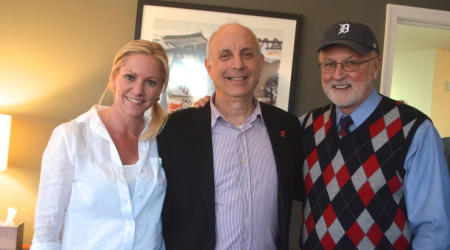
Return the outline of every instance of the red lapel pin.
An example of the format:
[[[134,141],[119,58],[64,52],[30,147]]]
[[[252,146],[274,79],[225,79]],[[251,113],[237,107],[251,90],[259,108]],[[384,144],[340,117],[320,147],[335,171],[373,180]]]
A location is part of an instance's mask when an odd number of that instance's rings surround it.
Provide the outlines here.
[[[285,137],[285,131],[281,131],[281,137]]]

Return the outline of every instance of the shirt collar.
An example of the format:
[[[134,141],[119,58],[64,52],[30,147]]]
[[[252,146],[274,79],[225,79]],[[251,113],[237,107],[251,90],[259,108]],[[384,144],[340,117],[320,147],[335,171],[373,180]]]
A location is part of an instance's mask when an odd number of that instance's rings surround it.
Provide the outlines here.
[[[74,122],[85,122],[89,123],[91,127],[102,126],[103,126],[103,123],[102,123],[99,115],[98,112],[107,108],[109,108],[107,106],[97,105],[93,105],[89,111],[81,115],[74,120]]]
[[[89,122],[91,126],[96,126],[100,123],[102,123],[99,115],[98,112],[105,109],[110,108],[107,106],[97,105],[93,105],[89,111],[82,115],[81,115],[74,120],[77,122]],[[150,118],[145,115],[143,117],[145,126],[147,127],[151,120]]]
[[[211,111],[211,127],[212,129],[220,118],[226,124],[228,125],[226,126],[234,126],[233,124],[229,123],[216,107],[215,108],[214,102],[216,93],[214,92],[211,97],[210,103]],[[252,113],[247,119],[245,123],[251,123],[259,117],[264,126],[264,121],[262,117],[261,109],[259,101],[257,100],[255,96],[254,95],[252,100],[255,106],[255,108]]]
[[[372,90],[368,98],[358,107],[353,111],[350,115],[353,121],[353,124],[357,127],[363,123],[372,113],[378,105],[380,102],[382,98],[381,96],[377,94],[375,88],[372,88]],[[340,108],[336,108],[336,124],[339,124],[341,118],[344,114],[338,109]]]
[[[94,105],[89,111],[83,114],[76,118],[73,122],[80,123],[85,122],[89,124],[89,126],[101,136],[109,140],[110,136],[105,126],[101,120],[101,119],[98,112],[107,108],[108,108],[108,106],[96,105]],[[150,118],[144,115],[143,120],[144,118],[144,128],[142,132],[141,131],[141,136],[148,128],[149,124],[151,120]]]

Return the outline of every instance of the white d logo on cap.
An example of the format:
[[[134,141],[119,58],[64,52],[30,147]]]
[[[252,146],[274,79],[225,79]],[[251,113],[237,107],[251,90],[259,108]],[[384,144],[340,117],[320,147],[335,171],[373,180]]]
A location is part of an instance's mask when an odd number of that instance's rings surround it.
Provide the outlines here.
[[[349,32],[349,30],[350,24],[346,23],[348,24],[340,24],[341,27],[339,32],[338,35],[342,34],[340,33],[345,33]]]

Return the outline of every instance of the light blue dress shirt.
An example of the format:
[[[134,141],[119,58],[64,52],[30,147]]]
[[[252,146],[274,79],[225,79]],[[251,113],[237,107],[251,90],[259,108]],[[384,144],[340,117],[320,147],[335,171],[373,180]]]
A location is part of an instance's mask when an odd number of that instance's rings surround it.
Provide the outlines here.
[[[410,228],[415,237],[413,241],[413,249],[450,249],[450,193],[449,174],[444,154],[442,140],[436,129],[430,121],[426,120],[418,128],[415,134],[411,145],[406,156],[404,168],[406,172],[403,185]],[[349,128],[350,132],[354,130],[364,122],[372,113],[381,101],[382,97],[376,93],[375,89],[372,89],[370,96],[350,115],[354,123]],[[340,119],[343,114],[337,107],[336,112],[336,121],[338,132],[340,129]]]

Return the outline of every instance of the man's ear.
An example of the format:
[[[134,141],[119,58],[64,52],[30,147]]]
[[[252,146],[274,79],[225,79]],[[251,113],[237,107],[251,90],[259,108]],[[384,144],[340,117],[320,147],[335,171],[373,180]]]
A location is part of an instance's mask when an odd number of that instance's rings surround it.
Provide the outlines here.
[[[381,69],[381,64],[382,60],[380,56],[378,56],[378,57],[374,59],[373,75],[373,79],[377,79],[380,71]]]
[[[263,71],[264,61],[264,56],[265,55],[261,54],[259,64],[260,64],[259,67],[260,65],[260,70],[259,74],[261,77],[262,69]]]
[[[212,75],[210,74],[211,70],[211,64],[208,59],[209,58],[205,58],[204,61],[205,67],[209,75]]]

